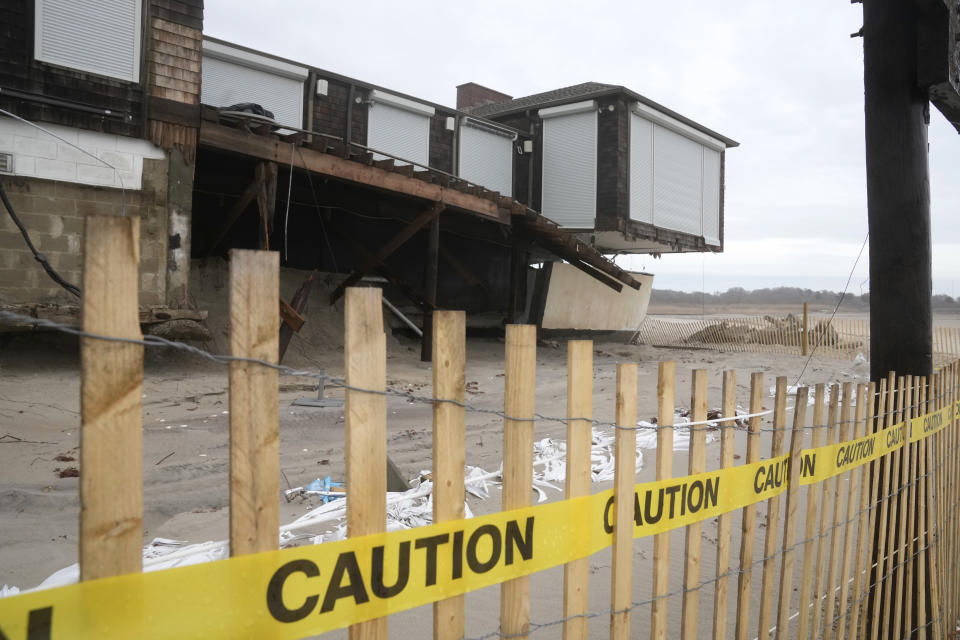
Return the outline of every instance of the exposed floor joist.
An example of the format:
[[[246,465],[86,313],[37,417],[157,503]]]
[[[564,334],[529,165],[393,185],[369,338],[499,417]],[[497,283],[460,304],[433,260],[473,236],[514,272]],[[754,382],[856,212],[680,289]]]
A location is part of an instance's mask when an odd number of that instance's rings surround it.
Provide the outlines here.
[[[429,201],[444,203],[446,206],[505,223],[509,222],[510,212],[499,208],[498,202],[410,177],[301,146],[293,156],[292,166],[338,179]],[[204,120],[200,127],[199,145],[231,152],[238,153],[287,166],[291,164],[291,144],[270,136],[259,135]]]

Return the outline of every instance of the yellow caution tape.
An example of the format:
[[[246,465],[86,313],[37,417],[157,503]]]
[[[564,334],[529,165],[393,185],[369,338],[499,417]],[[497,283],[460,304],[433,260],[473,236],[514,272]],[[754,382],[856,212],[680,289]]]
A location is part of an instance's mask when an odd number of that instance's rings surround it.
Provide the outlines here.
[[[593,495],[450,522],[152,572],[102,579],[0,599],[0,640],[120,639],[135,638],[300,638],[376,618],[544,570],[601,551],[612,543],[615,492],[608,490]],[[785,491],[789,483],[789,454],[759,462],[674,479],[635,484],[633,512],[634,538],[665,532],[766,500]],[[800,452],[800,485],[817,483],[877,459],[909,442],[906,422],[858,439]],[[953,406],[910,420],[910,444],[940,431],[960,416],[960,401]]]

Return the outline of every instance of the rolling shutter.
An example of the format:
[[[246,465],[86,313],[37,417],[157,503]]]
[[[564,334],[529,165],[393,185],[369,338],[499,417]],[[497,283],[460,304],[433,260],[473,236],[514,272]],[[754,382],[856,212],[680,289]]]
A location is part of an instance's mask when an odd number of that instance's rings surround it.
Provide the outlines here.
[[[654,165],[653,160],[654,124],[647,120],[635,114],[631,114],[630,129],[630,154],[629,213],[631,219],[650,224],[654,222],[653,208]]]
[[[720,177],[721,165],[719,152],[705,147],[703,151],[703,211],[702,215],[703,235],[705,242],[709,245],[720,246],[720,221],[719,217],[720,207]]]
[[[562,227],[581,228],[593,228],[595,223],[597,168],[597,113],[595,102],[583,102],[540,110],[539,114],[543,120],[542,213]]]
[[[511,133],[476,123],[469,119],[464,119],[460,128],[459,151],[459,174],[462,178],[508,197],[512,195],[513,163],[513,141],[514,137]]]
[[[303,89],[308,73],[306,69],[240,50],[232,49],[216,43],[205,42],[202,69],[201,102],[214,107],[225,107],[240,103],[256,103],[274,114],[274,119],[280,124],[299,128],[303,126]]]
[[[724,145],[721,141],[644,104],[634,103],[630,123],[630,218],[664,228],[702,237],[709,246],[720,246],[721,155]]]
[[[425,166],[429,166],[429,147],[430,119],[434,112],[433,108],[407,99],[374,90],[371,94],[372,103],[370,107],[368,122],[367,147]],[[384,155],[374,154],[377,159],[384,159]]]
[[[701,175],[703,167],[701,145],[679,134],[658,125],[654,125],[654,224],[659,227],[683,232],[698,236],[702,235],[701,213],[702,209]]]
[[[141,29],[141,0],[92,0],[81,2],[74,0],[35,0],[35,56],[37,60],[96,74],[133,82],[139,82]]]

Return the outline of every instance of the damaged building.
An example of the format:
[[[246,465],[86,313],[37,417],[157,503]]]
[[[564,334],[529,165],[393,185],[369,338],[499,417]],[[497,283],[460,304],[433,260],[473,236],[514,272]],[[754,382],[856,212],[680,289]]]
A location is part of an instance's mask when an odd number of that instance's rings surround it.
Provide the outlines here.
[[[466,309],[472,323],[534,322],[546,328],[635,329],[645,312],[653,277],[624,271],[611,259],[612,254],[723,251],[724,151],[737,143],[624,87],[591,82],[517,99],[471,82],[458,87],[456,109],[204,35],[202,0],[107,1],[68,3],[45,0],[1,0],[0,108],[29,122],[0,114],[0,179],[13,210],[41,255],[67,282],[80,282],[83,217],[94,212],[141,217],[141,318],[144,323],[203,318],[204,310],[190,307],[189,272],[237,247],[278,250],[283,267],[338,274],[341,282],[323,302],[334,305],[347,285],[373,280],[419,326],[434,308]],[[44,274],[10,215],[0,225],[0,305],[39,317],[70,318],[78,299]]]

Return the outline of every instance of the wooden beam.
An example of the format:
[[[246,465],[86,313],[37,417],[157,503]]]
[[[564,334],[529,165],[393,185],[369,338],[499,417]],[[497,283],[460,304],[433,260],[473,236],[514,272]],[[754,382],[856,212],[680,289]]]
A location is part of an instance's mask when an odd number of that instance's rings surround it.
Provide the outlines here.
[[[294,306],[287,302],[281,297],[279,299],[279,312],[282,322],[294,332],[298,332],[301,327],[305,323],[305,319],[301,316]],[[310,277],[312,280],[312,273]]]
[[[439,217],[433,217],[427,235],[427,242],[424,279],[424,291],[427,304],[431,307],[436,307],[438,276],[439,239],[440,221]],[[429,363],[432,359],[433,318],[431,313],[424,312],[423,317],[421,353],[421,361]]]
[[[593,247],[577,239],[572,235],[547,219],[540,216],[531,218],[519,217],[514,219],[517,229],[525,232],[529,239],[534,240],[542,246],[566,259],[572,256],[612,278],[628,285],[635,289],[639,289],[642,284],[627,272],[614,264]]]
[[[422,293],[409,283],[393,274],[383,263],[374,268],[375,272],[386,279],[390,284],[396,288],[409,300],[426,312],[432,312],[434,309],[428,305]],[[374,254],[358,242],[355,238],[343,233],[332,225],[327,228],[349,246],[353,252],[359,255],[362,260],[372,259]]]
[[[299,331],[306,320],[300,314],[304,311],[311,290],[314,274],[310,273],[295,293],[290,304],[281,298],[279,299],[280,307],[280,316],[283,321],[279,331],[279,348],[278,363],[282,361],[294,333]]]
[[[294,166],[345,181],[364,185],[426,200],[444,203],[450,207],[481,215],[486,218],[509,223],[509,213],[501,214],[497,203],[475,196],[386,170],[337,157],[304,147],[298,150],[293,161]],[[201,124],[199,144],[208,147],[246,155],[286,165],[290,165],[290,153],[288,144],[271,137],[255,135],[230,127],[206,121]]]
[[[419,215],[391,239],[372,257],[367,260],[357,269],[332,292],[330,298],[330,304],[334,304],[343,294],[344,290],[360,281],[363,276],[367,274],[409,240],[420,229],[439,215],[443,211],[444,207],[442,203],[435,203]]]
[[[488,288],[484,283],[470,268],[456,257],[452,252],[441,245],[439,248],[440,257],[451,266],[460,277],[471,286],[480,288],[487,292]]]
[[[269,250],[270,245],[269,238],[273,231],[275,214],[277,179],[277,165],[272,162],[261,162],[255,167],[256,197],[260,216],[259,233],[259,246],[261,250]]]
[[[223,240],[233,225],[257,195],[258,183],[255,178],[247,187],[240,197],[234,204],[223,221],[212,242],[209,243],[205,252],[205,256],[210,256],[217,247]]]

